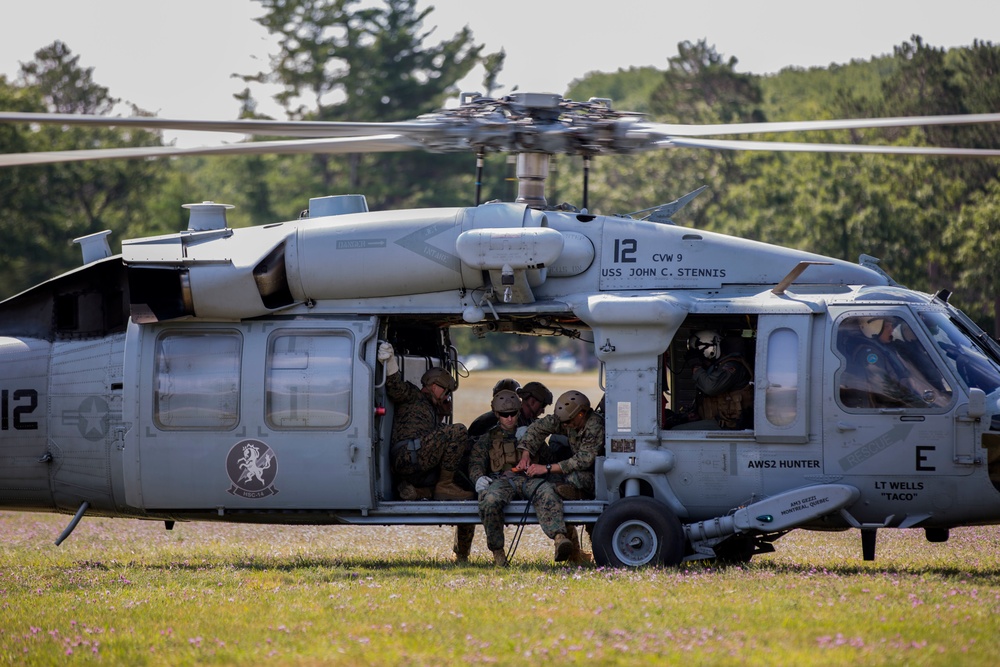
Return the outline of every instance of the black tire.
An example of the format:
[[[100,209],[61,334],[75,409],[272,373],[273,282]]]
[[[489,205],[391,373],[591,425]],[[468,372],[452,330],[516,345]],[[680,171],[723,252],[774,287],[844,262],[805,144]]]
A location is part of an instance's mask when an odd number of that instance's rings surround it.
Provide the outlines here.
[[[637,496],[623,499],[609,505],[597,520],[592,537],[594,558],[598,565],[614,567],[671,566],[679,564],[683,556],[685,540],[682,527],[676,516],[668,506],[650,497]]]

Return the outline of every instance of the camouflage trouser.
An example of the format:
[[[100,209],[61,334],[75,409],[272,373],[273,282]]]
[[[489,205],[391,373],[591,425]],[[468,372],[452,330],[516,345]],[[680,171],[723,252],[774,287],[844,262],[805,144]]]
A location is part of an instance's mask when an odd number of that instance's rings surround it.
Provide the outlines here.
[[[457,470],[468,443],[468,436],[465,426],[460,424],[443,426],[421,437],[418,449],[413,450],[405,446],[397,447],[393,442],[392,469],[400,478],[414,483],[419,486],[424,484],[426,474],[439,468],[453,471]]]
[[[566,533],[566,525],[563,518],[563,501],[555,491],[554,485],[543,478],[531,478],[521,475],[505,477],[493,482],[479,497],[479,512],[486,534],[488,547],[491,551],[504,548],[504,508],[513,499],[531,500],[535,510],[539,525],[549,538],[554,538],[557,533]]]
[[[470,555],[475,532],[475,524],[460,524],[455,526],[455,541],[453,547],[453,552],[460,557],[466,558]]]

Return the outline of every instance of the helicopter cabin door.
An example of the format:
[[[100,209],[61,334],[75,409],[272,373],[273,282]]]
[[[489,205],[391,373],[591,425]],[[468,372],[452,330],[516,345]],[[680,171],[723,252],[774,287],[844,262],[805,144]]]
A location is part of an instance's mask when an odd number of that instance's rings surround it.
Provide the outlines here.
[[[960,393],[920,328],[915,325],[912,312],[903,306],[864,309],[831,308],[832,327],[825,355],[824,387],[828,394],[824,404],[825,470],[827,474],[884,476],[886,488],[919,489],[921,475],[970,475],[974,466],[961,464],[956,458],[957,438],[973,438],[970,429],[959,428]]]
[[[376,328],[374,319],[349,318],[258,321],[231,324],[169,323],[142,327],[139,394],[140,430],[138,444],[138,464],[142,507],[148,510],[299,510],[333,510],[371,507],[373,501],[372,444],[372,371],[362,357]]]

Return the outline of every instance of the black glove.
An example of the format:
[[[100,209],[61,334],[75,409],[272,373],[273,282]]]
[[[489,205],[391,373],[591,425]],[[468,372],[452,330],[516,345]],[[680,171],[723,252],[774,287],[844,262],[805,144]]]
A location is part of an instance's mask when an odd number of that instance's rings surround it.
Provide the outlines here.
[[[685,356],[685,367],[705,367],[707,361],[701,351],[695,350],[689,350]]]

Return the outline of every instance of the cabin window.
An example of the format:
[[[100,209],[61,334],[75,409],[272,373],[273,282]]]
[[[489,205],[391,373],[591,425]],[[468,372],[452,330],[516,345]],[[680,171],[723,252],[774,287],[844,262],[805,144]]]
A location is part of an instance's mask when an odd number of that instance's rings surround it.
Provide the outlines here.
[[[770,334],[768,341],[767,368],[767,380],[765,396],[765,417],[772,425],[782,427],[793,423],[797,417],[799,368],[798,364],[799,356],[798,352],[799,340],[796,332],[787,328],[777,328]]]
[[[242,337],[236,332],[204,332],[194,333],[166,333],[157,340],[155,357],[154,402],[154,421],[160,429],[193,429],[226,430],[234,428],[239,422]]]
[[[266,423],[274,429],[339,429],[349,425],[352,387],[353,344],[351,338],[343,334],[286,332],[273,335],[269,345],[266,384]]]

